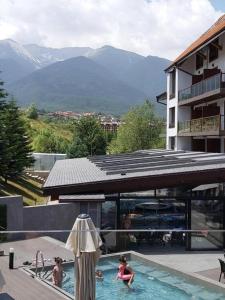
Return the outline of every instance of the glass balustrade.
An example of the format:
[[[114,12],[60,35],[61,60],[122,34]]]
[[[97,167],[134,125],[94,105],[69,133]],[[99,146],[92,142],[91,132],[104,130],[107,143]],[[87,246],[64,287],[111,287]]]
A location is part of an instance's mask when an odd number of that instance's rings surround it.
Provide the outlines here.
[[[192,85],[189,87],[179,91],[179,101],[187,100],[204,94],[218,89],[221,87],[221,82],[222,82],[224,78],[223,73],[219,73],[215,75],[201,81],[197,83]]]
[[[214,116],[199,118],[182,122],[179,123],[179,133],[191,133],[191,132],[195,133],[199,132],[199,133],[203,132],[218,131],[222,129],[222,124],[224,121],[224,116],[222,115],[218,115]]]

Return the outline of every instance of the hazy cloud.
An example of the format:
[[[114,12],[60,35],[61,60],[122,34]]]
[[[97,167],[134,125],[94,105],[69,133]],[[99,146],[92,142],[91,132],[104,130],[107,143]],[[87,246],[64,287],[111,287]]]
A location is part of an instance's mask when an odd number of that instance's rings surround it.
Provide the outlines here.
[[[51,47],[82,46],[89,46],[95,48],[100,47],[106,44],[147,55],[156,55],[168,58],[173,59],[195,39],[206,30],[223,13],[214,9],[209,0],[153,0],[149,1],[143,0],[15,0],[0,0],[1,13],[0,16],[0,39],[11,38],[23,43],[35,43]]]

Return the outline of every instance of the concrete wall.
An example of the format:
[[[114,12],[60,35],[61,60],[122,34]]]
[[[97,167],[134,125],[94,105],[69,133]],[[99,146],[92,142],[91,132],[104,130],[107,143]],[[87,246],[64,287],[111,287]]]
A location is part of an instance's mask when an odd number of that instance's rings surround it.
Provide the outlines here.
[[[6,230],[9,231],[22,231],[23,229],[23,201],[22,196],[7,196],[3,197],[0,197],[0,204],[6,205],[7,207],[7,226]],[[18,234],[7,234],[7,238],[10,239],[16,239],[18,236]]]
[[[70,230],[74,224],[75,220],[80,213],[88,213],[91,217],[96,227],[100,227],[101,203],[93,203],[87,202],[85,203],[76,202],[72,203],[61,203],[46,205],[24,207],[23,212],[23,226],[24,230],[32,230],[39,231],[46,230],[44,231],[53,230]],[[68,236],[68,233],[45,233],[43,234],[65,241]],[[28,235],[33,236],[33,233]]]
[[[85,213],[89,214],[95,224],[96,227],[100,228],[101,222],[101,202],[93,201],[78,202],[66,203],[61,203],[45,205],[23,207],[23,201],[22,196],[11,196],[7,197],[0,197],[0,204],[3,204],[7,205],[7,231],[37,231],[60,230],[71,230],[77,216],[81,213]],[[26,238],[30,238],[42,235],[47,235],[56,238],[60,240],[65,241],[69,233],[47,233],[26,233]],[[14,239],[24,237],[24,235],[18,234],[7,234],[7,239]]]

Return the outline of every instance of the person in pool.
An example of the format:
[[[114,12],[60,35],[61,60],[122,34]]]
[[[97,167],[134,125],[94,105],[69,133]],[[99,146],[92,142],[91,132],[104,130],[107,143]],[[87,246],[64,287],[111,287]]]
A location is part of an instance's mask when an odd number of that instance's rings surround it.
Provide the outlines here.
[[[96,279],[99,281],[103,281],[104,277],[103,276],[103,272],[100,270],[96,270],[95,275],[96,275]]]
[[[127,263],[127,260],[125,256],[123,255],[121,255],[119,260],[120,264],[119,265],[119,269],[116,280],[120,279],[126,284],[130,287],[134,279],[134,277],[135,273],[133,271],[129,266]]]
[[[59,287],[61,287],[63,278],[63,271],[62,262],[63,262],[61,258],[59,257],[55,257],[55,265],[52,272],[52,278],[53,284]]]

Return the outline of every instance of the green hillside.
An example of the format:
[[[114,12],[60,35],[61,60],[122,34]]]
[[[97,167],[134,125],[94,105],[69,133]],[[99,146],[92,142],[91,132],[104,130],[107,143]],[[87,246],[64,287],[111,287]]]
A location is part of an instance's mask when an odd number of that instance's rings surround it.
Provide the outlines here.
[[[34,206],[35,205],[41,204],[45,204],[47,200],[47,197],[45,197],[44,198],[42,188],[41,190],[42,185],[36,181],[26,176],[22,176],[14,180],[8,180],[6,184],[3,180],[0,180],[0,197],[2,196],[6,196],[19,195],[23,196],[23,201],[25,206],[30,205]]]
[[[46,117],[40,117],[36,120],[31,119],[27,118],[24,114],[24,119],[26,123],[27,127],[27,130],[31,140],[32,147],[34,152],[41,152],[37,145],[37,140],[39,136],[44,134],[47,132],[49,133],[56,139],[60,142],[69,143],[71,142],[73,136],[72,127],[72,122],[68,121],[53,119],[52,120]]]

